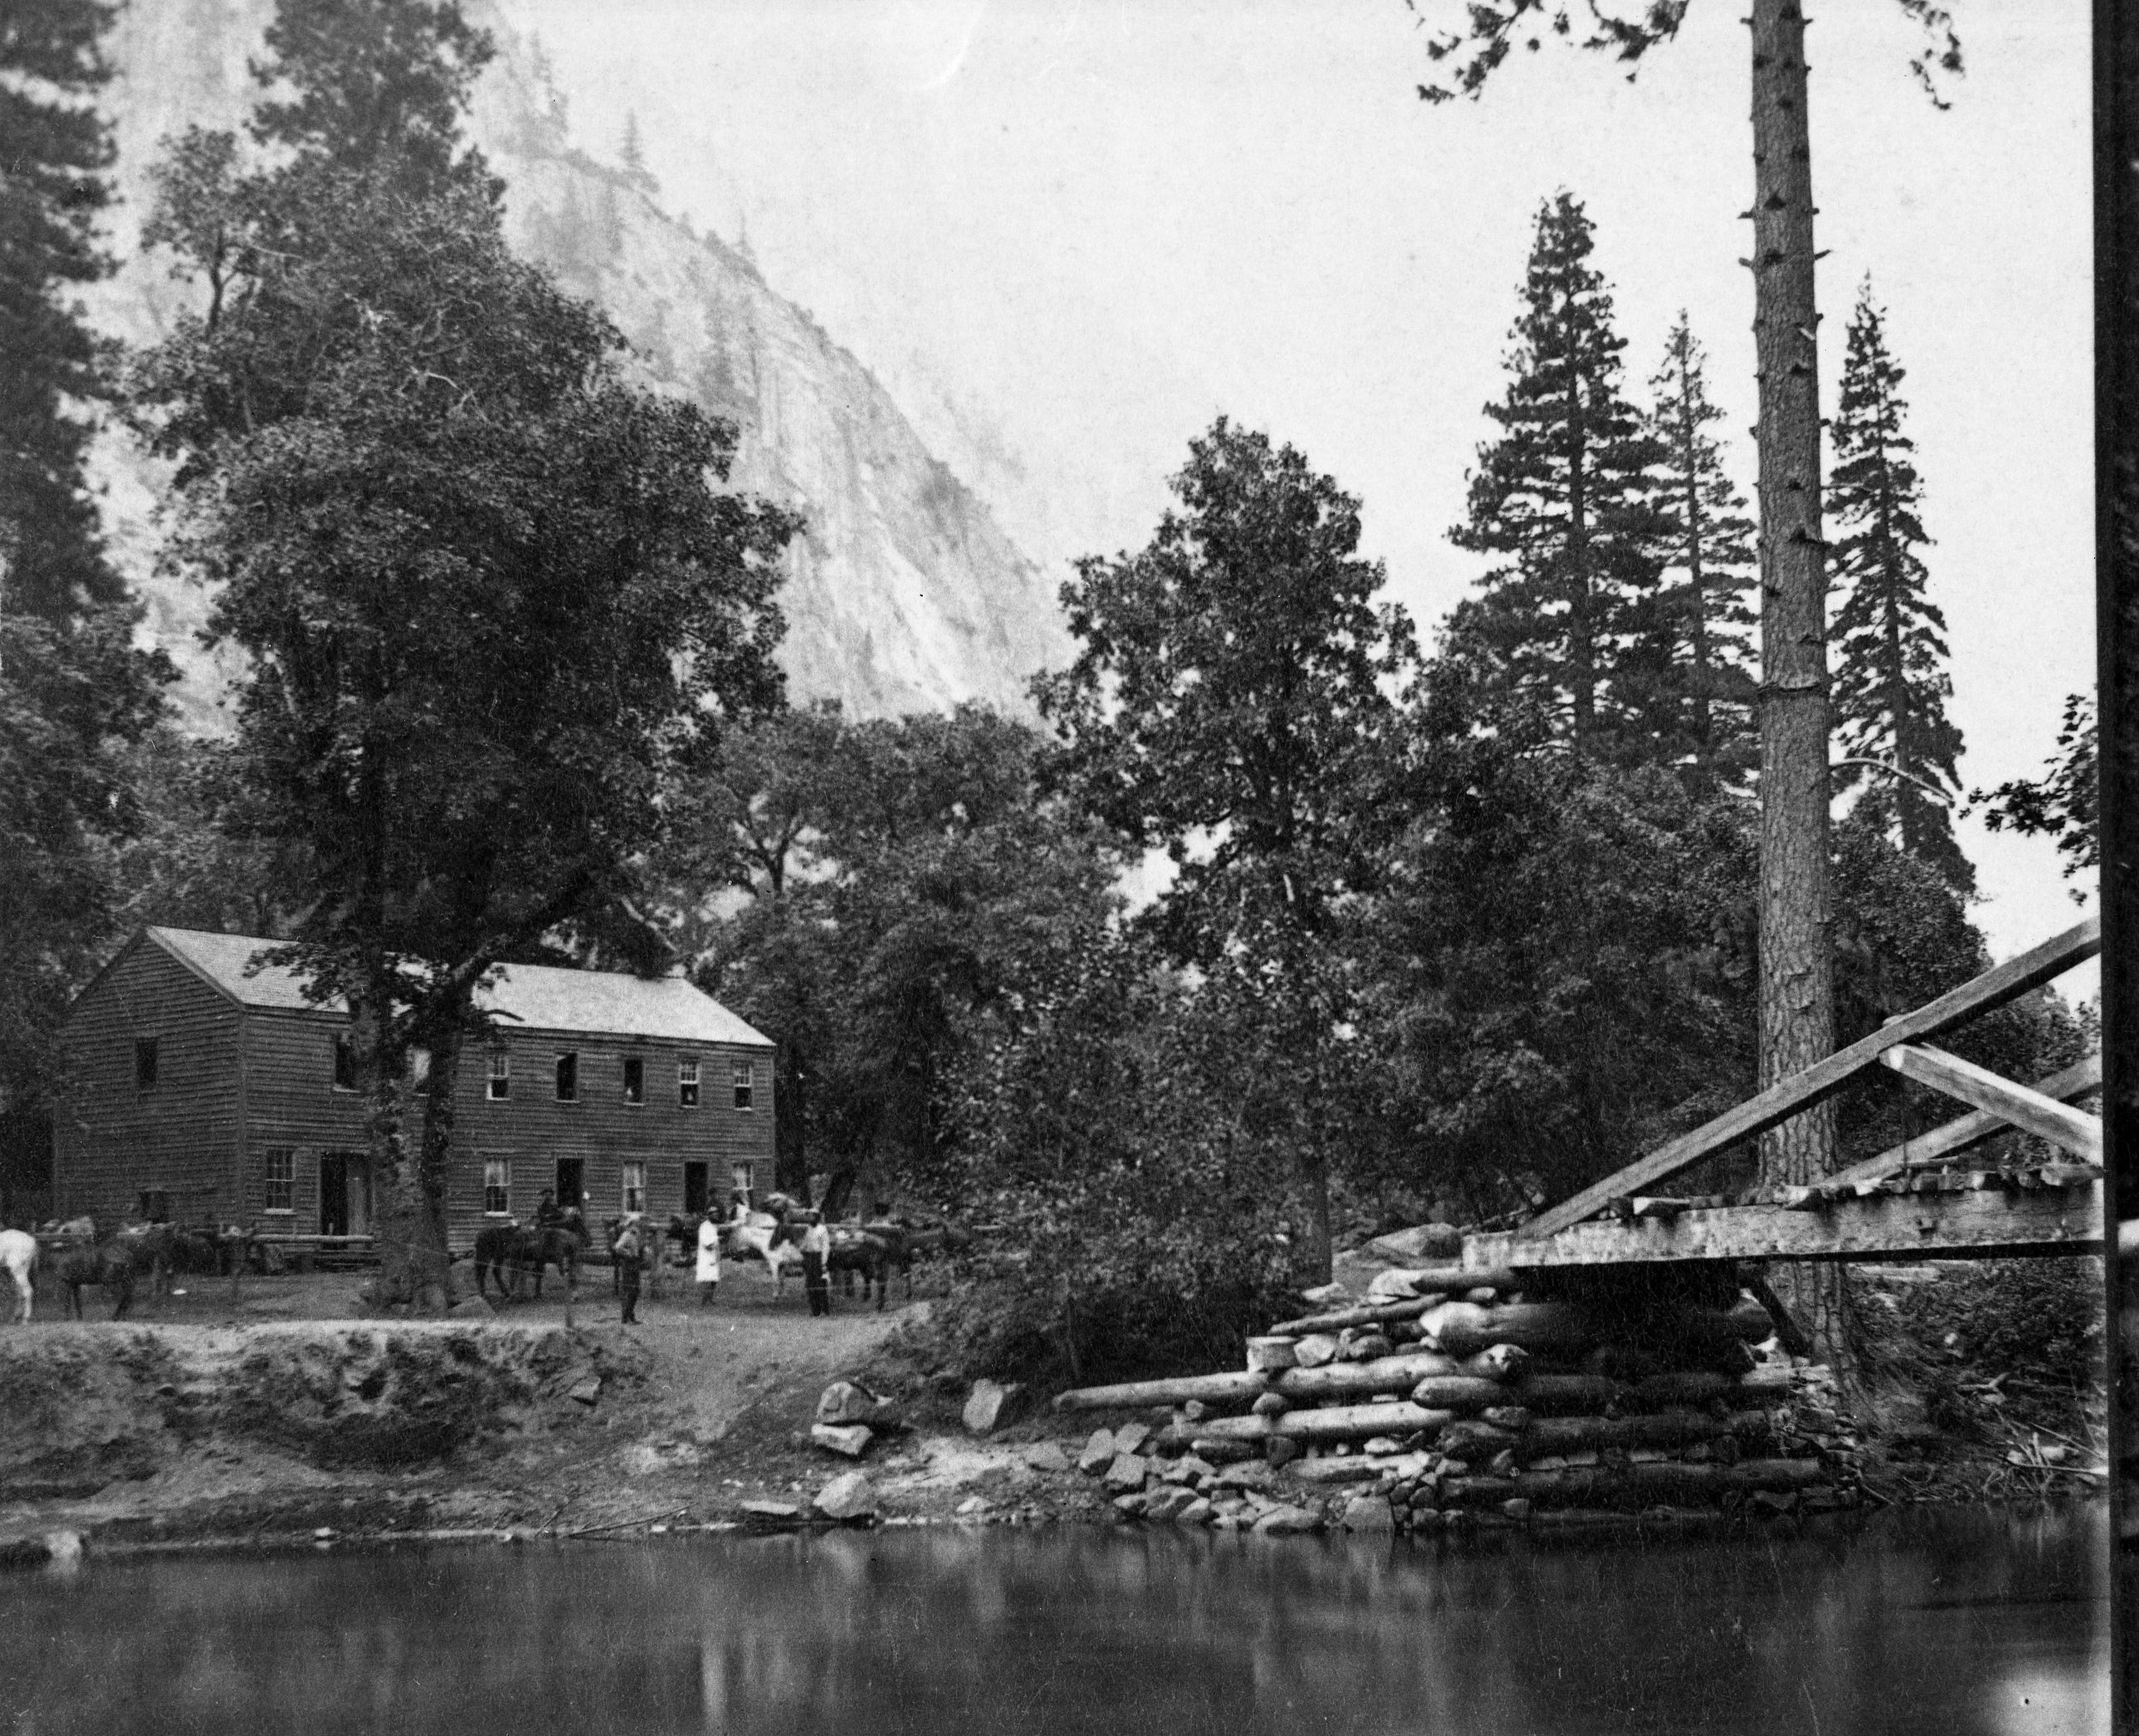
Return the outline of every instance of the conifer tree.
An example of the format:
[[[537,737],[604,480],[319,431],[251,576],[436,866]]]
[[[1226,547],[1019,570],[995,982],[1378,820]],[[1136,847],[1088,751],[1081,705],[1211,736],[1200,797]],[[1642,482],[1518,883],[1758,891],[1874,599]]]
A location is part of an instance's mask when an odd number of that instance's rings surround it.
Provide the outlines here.
[[[1651,431],[1663,454],[1661,507],[1668,524],[1663,547],[1664,576],[1656,602],[1656,631],[1669,659],[1660,700],[1671,714],[1655,728],[1676,734],[1700,785],[1737,781],[1757,764],[1756,686],[1748,633],[1758,619],[1745,599],[1757,574],[1753,527],[1744,500],[1724,470],[1720,448],[1707,429],[1725,414],[1708,397],[1705,353],[1682,310],[1667,339],[1664,363],[1651,380]]]
[[[0,11],[0,608],[65,627],[85,608],[121,601],[123,586],[105,560],[94,504],[83,485],[83,459],[92,429],[69,406],[100,396],[95,340],[63,296],[107,270],[93,226],[110,194],[102,175],[111,156],[107,126],[92,102],[110,74],[100,44],[116,8],[96,0],[10,0]]]
[[[1963,892],[1973,889],[1973,873],[1952,834],[1948,803],[1961,790],[1956,765],[1963,740],[1944,710],[1951,689],[1943,615],[1927,595],[1928,572],[1919,551],[1929,542],[1919,517],[1921,482],[1912,461],[1915,446],[1903,429],[1907,408],[1899,389],[1906,373],[1892,358],[1867,278],[1849,324],[1839,403],[1833,425],[1834,463],[1827,499],[1837,531],[1832,571],[1844,595],[1834,618],[1837,655],[1834,698],[1842,753],[1834,773],[1837,790],[1864,784],[1859,811]]]
[[[1663,519],[1656,504],[1657,448],[1621,389],[1622,340],[1614,330],[1612,300],[1604,279],[1588,264],[1594,228],[1580,203],[1564,190],[1541,208],[1508,364],[1510,376],[1504,398],[1485,408],[1502,433],[1482,449],[1471,479],[1468,519],[1450,533],[1458,547],[1500,557],[1482,581],[1482,595],[1461,605],[1449,621],[1448,652],[1478,665],[1510,701],[1543,710],[1558,737],[1586,758],[1646,757],[1637,714],[1651,680],[1637,675],[1637,645],[1652,631]]]

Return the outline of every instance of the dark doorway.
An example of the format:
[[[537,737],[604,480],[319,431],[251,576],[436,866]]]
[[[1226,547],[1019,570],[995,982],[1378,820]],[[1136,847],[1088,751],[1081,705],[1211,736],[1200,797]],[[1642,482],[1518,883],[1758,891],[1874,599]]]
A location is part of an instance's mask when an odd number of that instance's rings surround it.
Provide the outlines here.
[[[322,1155],[319,1160],[319,1234],[326,1235],[369,1234],[371,1229],[371,1191],[369,1155],[334,1150]]]
[[[709,1165],[704,1161],[686,1161],[683,1166],[684,1214],[687,1217],[701,1215],[709,1209]]]
[[[580,1159],[565,1159],[556,1161],[556,1200],[560,1208],[584,1209],[584,1160]]]

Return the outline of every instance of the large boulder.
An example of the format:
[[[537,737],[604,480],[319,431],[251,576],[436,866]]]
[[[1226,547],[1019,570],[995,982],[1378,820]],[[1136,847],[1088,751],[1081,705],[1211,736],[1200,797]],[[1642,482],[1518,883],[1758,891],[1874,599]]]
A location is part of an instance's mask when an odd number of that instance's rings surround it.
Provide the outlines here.
[[[1025,1452],[1022,1460],[1027,1467],[1037,1471],[1066,1474],[1072,1467],[1071,1462],[1061,1446],[1052,1439],[1034,1444]]]
[[[841,1474],[827,1483],[813,1499],[812,1506],[820,1516],[842,1524],[864,1524],[874,1519],[877,1509],[874,1492],[867,1476],[858,1470]]]
[[[1117,1455],[1108,1469],[1104,1481],[1107,1489],[1119,1492],[1141,1491],[1149,1467],[1149,1461],[1133,1453],[1121,1453]]]
[[[1112,1464],[1116,1455],[1115,1437],[1110,1429],[1102,1427],[1095,1430],[1088,1438],[1077,1461],[1077,1468],[1087,1475],[1096,1476],[1103,1473]]]
[[[1345,1506],[1341,1520],[1342,1528],[1350,1531],[1390,1531],[1394,1530],[1394,1515],[1389,1501],[1385,1496],[1361,1495],[1353,1498]]]
[[[856,1382],[842,1379],[825,1387],[817,1404],[815,1421],[820,1424],[839,1427],[874,1424],[885,1402]]]
[[[1146,1424],[1138,1422],[1132,1422],[1122,1425],[1114,1432],[1114,1448],[1117,1454],[1136,1452],[1150,1437],[1151,1431]]]
[[[1324,1524],[1320,1516],[1300,1507],[1287,1506],[1278,1507],[1261,1516],[1255,1523],[1254,1531],[1261,1535],[1305,1535],[1320,1531]]]
[[[1010,1419],[1024,1390],[1018,1383],[1003,1383],[983,1378],[974,1382],[963,1412],[963,1427],[971,1433],[985,1435]]]

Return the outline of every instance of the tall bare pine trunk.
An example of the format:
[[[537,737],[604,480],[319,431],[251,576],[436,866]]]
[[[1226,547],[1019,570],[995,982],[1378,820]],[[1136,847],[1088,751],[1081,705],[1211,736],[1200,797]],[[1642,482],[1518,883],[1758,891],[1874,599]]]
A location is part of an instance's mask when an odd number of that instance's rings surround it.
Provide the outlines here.
[[[1759,416],[1757,428],[1762,652],[1759,986],[1760,1083],[1764,1086],[1824,1059],[1834,1047],[1830,850],[1829,695],[1825,634],[1814,224],[1804,12],[1797,0],[1751,0],[1752,98],[1755,185],[1753,215]],[[1834,1108],[1825,1103],[1762,1136],[1759,1164],[1763,1184],[1801,1184],[1835,1169]],[[1847,1368],[1846,1331],[1839,1269],[1805,1265],[1780,1269],[1775,1287],[1839,1372]]]

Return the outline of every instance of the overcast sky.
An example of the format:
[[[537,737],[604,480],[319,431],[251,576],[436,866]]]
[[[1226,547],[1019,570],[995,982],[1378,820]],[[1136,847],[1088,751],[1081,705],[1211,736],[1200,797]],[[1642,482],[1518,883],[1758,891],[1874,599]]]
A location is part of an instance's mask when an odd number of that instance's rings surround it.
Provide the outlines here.
[[[1749,70],[1741,0],[1694,0],[1685,30],[1629,83],[1612,64],[1554,44],[1507,66],[1481,102],[1428,107],[1413,92],[1431,68],[1403,0],[1117,0],[1078,5],[929,0],[500,0],[503,14],[548,48],[582,146],[611,160],[631,111],[666,205],[732,241],[742,227],[765,275],[874,368],[1042,561],[1142,544],[1191,438],[1220,411],[1295,444],[1363,501],[1369,551],[1386,561],[1391,590],[1430,627],[1462,593],[1477,564],[1447,544],[1500,371],[1537,206],[1561,186],[1584,200],[1598,228],[1596,262],[1614,284],[1631,385],[1645,389],[1673,314],[1688,309],[1749,482],[1753,405],[1750,324]],[[1949,619],[1964,781],[1979,786],[2036,771],[2052,745],[2062,695],[2092,683],[2088,8],[2073,0],[1975,0],[1959,8],[1969,69],[1938,113],[1906,70],[1916,39],[1896,0],[1830,0],[1809,38],[1828,407],[1858,282],[1870,272],[1914,409],[1935,596]],[[1963,828],[1987,897],[1976,914],[2003,956],[2077,919],[2051,849]]]

